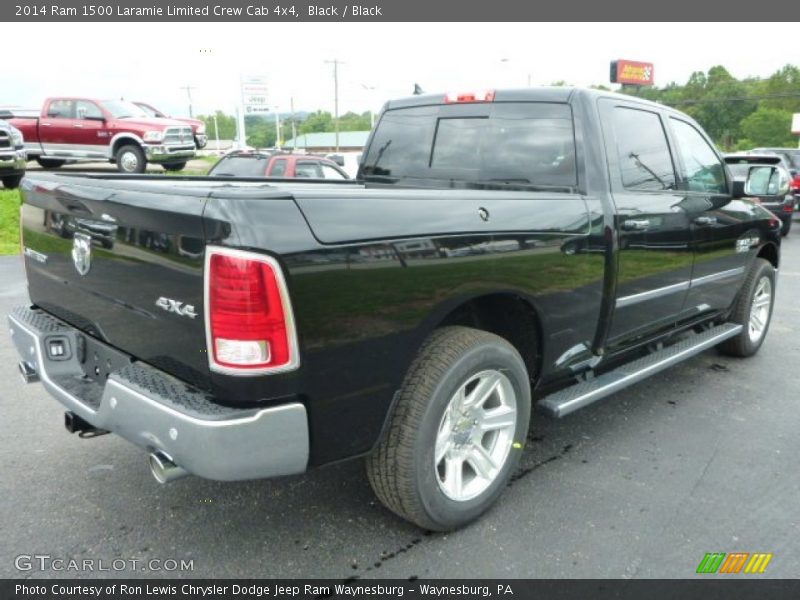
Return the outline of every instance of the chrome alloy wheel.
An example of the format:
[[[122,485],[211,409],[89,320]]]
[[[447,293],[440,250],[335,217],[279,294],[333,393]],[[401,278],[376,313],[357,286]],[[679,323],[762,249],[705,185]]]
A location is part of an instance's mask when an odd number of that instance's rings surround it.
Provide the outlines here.
[[[761,278],[755,290],[751,306],[750,315],[748,326],[748,333],[751,342],[755,343],[759,341],[763,335],[769,322],[772,297],[772,287],[770,279],[766,276]]]
[[[480,495],[491,485],[503,468],[512,446],[517,423],[517,401],[515,391],[508,377],[498,370],[485,370],[470,377],[460,387],[450,400],[439,426],[435,447],[434,465],[440,490],[450,499],[460,502],[468,501]]]
[[[139,161],[138,158],[134,152],[124,152],[120,158],[122,169],[126,172],[130,173],[134,173],[137,169]]]

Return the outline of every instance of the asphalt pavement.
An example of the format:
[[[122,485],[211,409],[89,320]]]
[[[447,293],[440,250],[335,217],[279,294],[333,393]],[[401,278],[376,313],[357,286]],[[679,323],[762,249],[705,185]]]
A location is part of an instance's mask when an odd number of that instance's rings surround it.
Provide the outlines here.
[[[795,231],[785,240],[774,315],[768,338],[758,355],[744,361],[721,356],[712,350],[556,422],[537,415],[521,465],[499,503],[479,521],[453,534],[430,534],[400,520],[374,500],[361,461],[343,463],[298,476],[262,481],[219,483],[189,477],[161,487],[149,473],[144,452],[112,435],[85,440],[64,431],[63,410],[38,384],[24,385],[17,373],[17,356],[7,335],[0,334],[0,451],[2,491],[0,533],[0,577],[132,576],[367,578],[380,577],[691,578],[706,552],[773,552],[765,577],[794,578],[800,574],[800,485],[798,471],[800,310],[800,223]],[[0,314],[27,300],[20,257],[0,257]],[[50,568],[52,559],[90,560],[94,570],[61,571]],[[191,561],[193,569],[172,573],[172,561]],[[50,559],[25,558],[47,554]]]

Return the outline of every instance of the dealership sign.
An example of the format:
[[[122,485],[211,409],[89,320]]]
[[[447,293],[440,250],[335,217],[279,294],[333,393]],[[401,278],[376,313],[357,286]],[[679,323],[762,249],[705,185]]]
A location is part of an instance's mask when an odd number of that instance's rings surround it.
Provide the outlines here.
[[[654,67],[653,63],[640,62],[622,59],[611,61],[610,78],[611,83],[616,83],[630,85],[637,85],[642,86],[654,84]]]
[[[242,103],[246,109],[249,107],[266,107],[268,103],[268,93],[267,78],[259,76],[243,76],[241,79],[241,85]],[[258,112],[249,109],[247,112]]]

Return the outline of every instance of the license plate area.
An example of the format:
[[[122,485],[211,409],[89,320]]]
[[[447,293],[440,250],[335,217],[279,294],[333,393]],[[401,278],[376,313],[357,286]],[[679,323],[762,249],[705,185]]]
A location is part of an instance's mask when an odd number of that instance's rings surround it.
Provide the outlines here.
[[[76,353],[80,364],[85,376],[99,384],[104,385],[110,373],[132,363],[132,358],[126,354],[110,347],[89,336],[78,334],[76,338]]]

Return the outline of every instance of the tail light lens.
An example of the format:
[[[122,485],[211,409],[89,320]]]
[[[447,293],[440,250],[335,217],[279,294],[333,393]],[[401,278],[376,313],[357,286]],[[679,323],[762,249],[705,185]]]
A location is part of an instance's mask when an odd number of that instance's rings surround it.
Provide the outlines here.
[[[298,346],[291,305],[280,265],[272,257],[251,252],[208,246],[206,251],[205,292],[206,329],[210,366],[212,370],[229,374],[250,375],[281,372],[295,369],[299,364]]]

